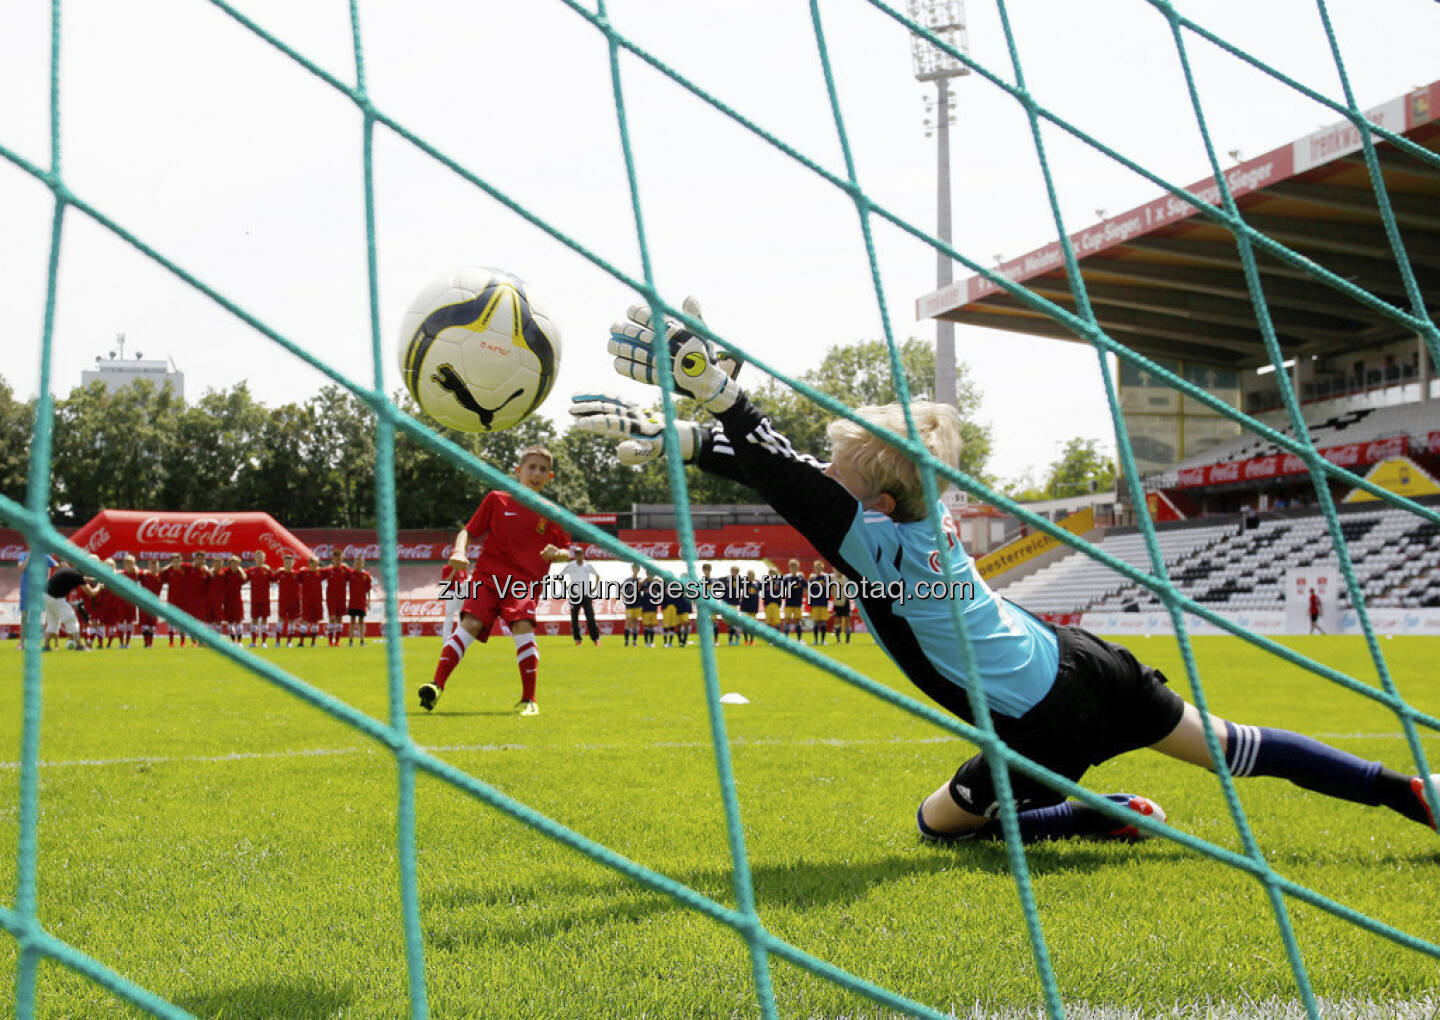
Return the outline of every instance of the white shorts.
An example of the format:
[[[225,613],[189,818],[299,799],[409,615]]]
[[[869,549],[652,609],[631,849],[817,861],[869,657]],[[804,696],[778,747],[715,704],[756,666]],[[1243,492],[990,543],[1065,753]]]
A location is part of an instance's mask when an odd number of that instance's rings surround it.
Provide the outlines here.
[[[44,597],[45,615],[45,630],[47,634],[57,634],[63,625],[68,635],[75,635],[79,630],[79,623],[73,606],[66,599],[51,597],[47,593]]]

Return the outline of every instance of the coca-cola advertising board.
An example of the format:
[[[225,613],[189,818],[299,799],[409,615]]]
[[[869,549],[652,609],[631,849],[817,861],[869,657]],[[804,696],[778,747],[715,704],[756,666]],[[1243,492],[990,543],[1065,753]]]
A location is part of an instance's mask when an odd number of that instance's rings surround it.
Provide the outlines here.
[[[1233,461],[1179,470],[1175,487],[1180,489],[1245,481],[1258,481],[1270,478],[1304,474],[1307,469],[1303,459],[1293,454],[1278,453],[1242,461]],[[1409,438],[1406,434],[1385,438],[1321,448],[1317,451],[1324,460],[1348,469],[1369,465],[1408,454]]]
[[[307,559],[313,552],[268,514],[260,512],[196,513],[106,510],[99,513],[71,536],[71,542],[102,561],[122,550],[144,558],[168,557],[177,553],[185,557],[192,553],[249,555],[262,550],[270,561],[277,562],[284,551]]]

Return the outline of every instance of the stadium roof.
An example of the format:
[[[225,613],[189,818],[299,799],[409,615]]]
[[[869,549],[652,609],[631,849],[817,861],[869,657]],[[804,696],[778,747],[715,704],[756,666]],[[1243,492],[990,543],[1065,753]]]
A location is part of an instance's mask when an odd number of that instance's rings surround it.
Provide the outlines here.
[[[1269,364],[1233,235],[1184,200],[1168,194],[1070,235],[1090,301],[1101,327],[1114,339],[1147,356],[1190,359],[1243,369]],[[1359,133],[1347,119],[1223,172],[1245,220],[1257,230],[1400,309],[1411,310],[1368,175]],[[1372,346],[1413,335],[1410,330],[1294,266],[1257,250],[1257,263],[1276,332],[1287,355],[1316,354]],[[1440,304],[1440,168],[1377,138],[1377,154],[1397,225],[1420,291],[1432,313]],[[1075,341],[1082,338],[977,274],[917,300],[917,316]],[[1440,152],[1440,81],[1364,112],[1371,121],[1433,152]],[[1058,241],[1001,264],[998,272],[1070,311],[1075,310]],[[1201,197],[1220,201],[1212,177],[1186,189]]]

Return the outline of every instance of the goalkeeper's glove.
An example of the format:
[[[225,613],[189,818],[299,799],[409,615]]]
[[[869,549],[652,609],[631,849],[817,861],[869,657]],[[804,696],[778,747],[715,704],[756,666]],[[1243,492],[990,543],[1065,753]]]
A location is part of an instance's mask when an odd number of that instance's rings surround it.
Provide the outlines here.
[[[620,462],[627,466],[641,466],[659,457],[664,453],[663,420],[654,413],[618,396],[599,394],[578,394],[573,396],[570,410],[580,431],[620,441],[616,449]],[[702,440],[702,426],[688,420],[676,420],[675,425],[682,462],[693,463],[699,454]]]
[[[742,363],[739,359],[719,356],[711,340],[693,333],[680,321],[665,319],[664,333],[668,348],[668,356],[662,351],[658,356],[652,347],[653,331],[649,304],[637,303],[628,310],[625,319],[612,325],[608,349],[615,357],[614,368],[621,375],[641,382],[659,385],[659,371],[671,371],[677,391],[692,397],[709,410],[717,414],[730,408],[742,392],[735,378]],[[683,302],[682,309],[687,316],[697,321],[702,319],[699,299],[689,295]]]

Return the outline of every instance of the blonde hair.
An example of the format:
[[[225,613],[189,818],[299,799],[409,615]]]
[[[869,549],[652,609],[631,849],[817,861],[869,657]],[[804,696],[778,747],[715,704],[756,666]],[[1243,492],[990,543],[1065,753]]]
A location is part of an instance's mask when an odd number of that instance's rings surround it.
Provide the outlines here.
[[[891,518],[901,522],[921,520],[927,515],[927,509],[922,482],[916,465],[905,452],[887,443],[850,419],[838,419],[828,424],[827,433],[835,459],[842,459],[863,480],[877,491],[890,494],[897,504]],[[957,467],[962,446],[959,411],[950,405],[917,400],[910,407],[920,440],[932,456],[947,467]],[[902,435],[907,433],[902,406],[894,404],[860,407],[854,412],[859,418]],[[944,477],[936,476],[938,491],[942,493],[951,486]]]
[[[520,453],[516,462],[517,469],[523,466],[528,458],[532,457],[543,458],[549,469],[553,471],[554,457],[545,445],[535,444],[526,447]]]

